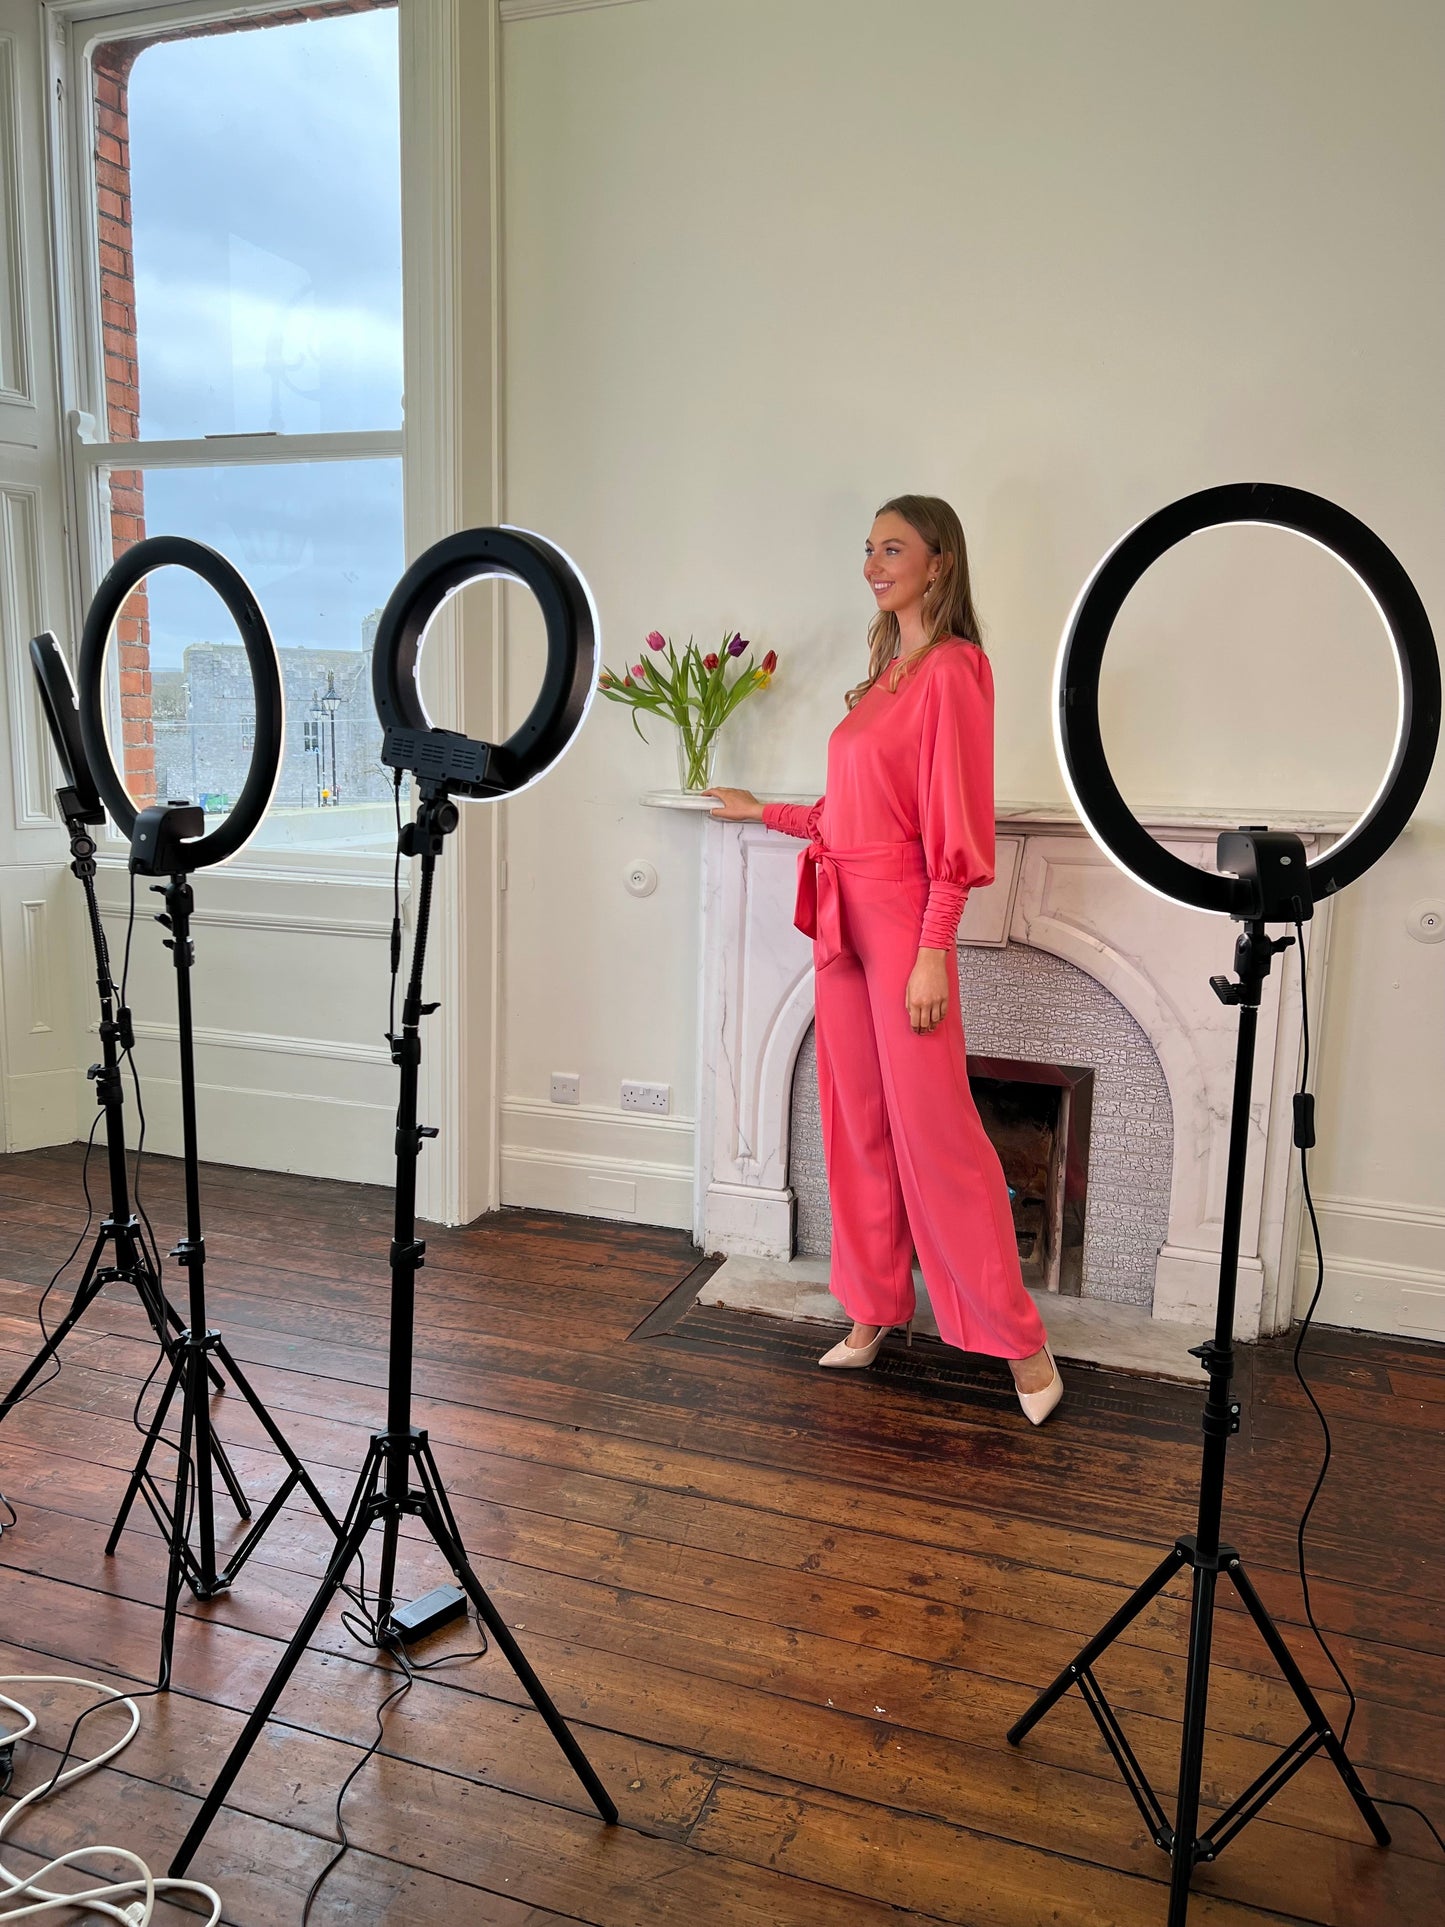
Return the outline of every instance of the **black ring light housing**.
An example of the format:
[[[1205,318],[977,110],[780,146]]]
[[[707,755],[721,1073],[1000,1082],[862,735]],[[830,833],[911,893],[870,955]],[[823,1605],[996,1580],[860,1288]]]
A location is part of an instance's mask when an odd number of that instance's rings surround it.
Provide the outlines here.
[[[50,735],[67,787],[74,795],[80,820],[91,823],[104,821],[104,811],[85,753],[81,735],[76,692],[68,664],[53,633],[45,631],[30,640],[29,651]]]
[[[1358,579],[1379,612],[1394,649],[1399,691],[1399,716],[1392,760],[1376,794],[1354,826],[1306,867],[1310,901],[1318,901],[1351,883],[1383,855],[1408,823],[1430,774],[1440,730],[1441,672],[1431,627],[1422,601],[1398,559],[1370,529],[1343,508],[1317,495],[1277,484],[1233,484],[1200,491],[1171,504],[1135,526],[1103,559],[1080,593],[1065,631],[1055,673],[1055,731],[1059,761],[1076,807],[1090,833],[1119,865],[1157,894],[1218,914],[1247,917],[1257,902],[1257,880],[1203,872],[1167,851],[1136,819],[1111,776],[1099,724],[1098,683],[1105,646],[1120,608],[1137,581],[1161,555],[1192,534],[1216,526],[1255,524],[1290,529],[1334,554]]]
[[[174,867],[187,873],[218,864],[237,853],[256,831],[271,800],[279,774],[283,747],[284,713],[281,673],[275,644],[254,593],[234,566],[221,553],[188,537],[164,536],[142,539],[122,555],[101,582],[85,620],[80,653],[80,733],[86,756],[102,801],[124,837],[136,844],[138,817],[155,817],[156,811],[138,811],[114,763],[104,724],[104,663],[110,633],[127,595],[144,576],[164,566],[178,566],[198,576],[218,594],[234,621],[249,661],[255,701],[255,735],[246,779],[232,809],[214,831],[170,846],[174,864],[160,861],[154,850],[144,867],[157,871]],[[196,809],[178,832],[182,837],[201,814]],[[155,825],[142,825],[149,835]]]
[[[582,725],[595,692],[600,641],[597,613],[584,578],[561,549],[534,533],[508,526],[466,530],[440,540],[416,559],[397,584],[382,613],[373,646],[373,696],[385,734],[381,760],[389,767],[414,773],[425,793],[446,793],[475,798],[500,798],[532,785],[556,763]],[[526,721],[502,744],[489,744],[431,725],[416,685],[423,634],[444,600],[469,583],[491,577],[515,579],[533,592],[546,625],[547,655],[541,689]]]

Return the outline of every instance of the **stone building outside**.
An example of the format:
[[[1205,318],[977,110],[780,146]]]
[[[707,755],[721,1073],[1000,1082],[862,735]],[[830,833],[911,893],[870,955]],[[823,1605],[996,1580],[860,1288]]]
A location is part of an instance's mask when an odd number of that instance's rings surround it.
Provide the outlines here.
[[[391,777],[379,761],[381,730],[372,702],[370,650],[280,648],[285,709],[284,757],[271,809],[282,812],[387,804],[392,796]],[[151,672],[157,796],[199,801],[209,814],[222,815],[232,805],[245,779],[254,742],[255,714],[249,665],[241,644],[201,642],[185,647],[182,669]]]

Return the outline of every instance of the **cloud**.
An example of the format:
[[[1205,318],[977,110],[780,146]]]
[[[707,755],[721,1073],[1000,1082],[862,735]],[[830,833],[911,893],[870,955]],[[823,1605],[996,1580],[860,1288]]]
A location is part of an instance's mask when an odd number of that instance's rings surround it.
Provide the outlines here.
[[[143,438],[273,430],[294,433],[399,426],[402,379],[399,88],[396,12],[388,10],[153,45],[135,60],[129,88],[132,213]],[[147,531],[190,535],[219,549],[236,563],[255,589],[279,645],[361,649],[363,620],[383,603],[404,566],[400,461],[394,460],[148,471],[144,482]],[[156,667],[177,667],[188,643],[236,640],[220,600],[194,577],[169,568],[150,578],[151,657]]]
[[[153,273],[139,272],[136,285],[142,436],[165,438],[232,432],[310,433],[401,426],[402,330],[399,301],[395,312],[319,297],[301,270],[293,270],[288,291],[285,261],[270,256],[277,269],[268,293],[257,260],[262,251],[245,245],[230,285],[165,278]]]
[[[152,45],[134,63],[129,90],[133,230],[144,435],[398,425],[401,376],[401,279],[397,22],[393,9],[285,26]],[[316,390],[310,410],[297,390]]]
[[[149,471],[145,484],[147,533],[188,535],[218,549],[235,563],[255,591],[279,647],[361,648],[363,620],[384,603],[404,567],[400,461],[377,461]],[[149,598],[152,662],[159,667],[179,666],[184,646],[198,641],[235,641],[235,629],[219,600],[195,576],[167,568],[151,576]]]

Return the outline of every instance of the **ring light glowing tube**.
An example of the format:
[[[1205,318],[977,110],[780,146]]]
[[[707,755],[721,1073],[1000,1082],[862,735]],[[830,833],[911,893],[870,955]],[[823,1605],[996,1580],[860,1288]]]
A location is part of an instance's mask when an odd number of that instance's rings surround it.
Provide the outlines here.
[[[1114,783],[1103,749],[1098,712],[1098,681],[1105,644],[1126,596],[1151,564],[1180,541],[1206,528],[1229,526],[1277,527],[1304,538],[1342,563],[1366,593],[1392,644],[1397,687],[1396,730],[1389,765],[1371,800],[1351,827],[1307,867],[1315,901],[1351,883],[1387,850],[1406,825],[1429,777],[1440,726],[1440,668],[1428,617],[1410,579],[1391,551],[1363,523],[1327,499],[1278,485],[1238,484],[1198,492],[1141,521],[1113,546],[1094,569],[1071,610],[1056,659],[1053,721],[1056,753],[1069,794],[1087,831],[1114,864],[1153,894],[1216,914],[1235,915],[1241,898],[1236,879],[1193,867],[1164,848],[1137,821]]]
[[[463,531],[434,544],[408,568],[384,608],[373,647],[373,696],[384,731],[383,762],[393,769],[410,771],[424,787],[462,797],[497,799],[529,788],[547,774],[574,741],[594,701],[600,655],[600,622],[590,587],[568,555],[548,539],[524,529],[506,526]],[[525,721],[501,744],[482,743],[432,724],[418,689],[419,658],[426,634],[441,604],[472,582],[498,578],[518,582],[536,597],[546,626],[547,654],[540,691]]]
[[[127,596],[140,580],[158,568],[174,565],[196,575],[216,592],[234,621],[248,660],[255,699],[255,733],[247,775],[233,807],[216,829],[181,845],[188,873],[223,862],[241,850],[254,834],[271,803],[279,778],[284,748],[284,701],[277,649],[257,599],[237,569],[221,553],[188,537],[147,537],[123,553],[100,584],[85,620],[80,653],[80,732],[89,765],[102,800],[124,838],[133,839],[138,812],[113,758],[105,726],[104,667],[111,631]]]

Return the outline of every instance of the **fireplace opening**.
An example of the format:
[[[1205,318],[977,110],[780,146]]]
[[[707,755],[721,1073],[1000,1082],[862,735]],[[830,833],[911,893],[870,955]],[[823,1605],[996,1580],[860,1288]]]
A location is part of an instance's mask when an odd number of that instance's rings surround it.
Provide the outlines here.
[[[985,1130],[999,1155],[1009,1189],[1024,1284],[1064,1295],[1082,1294],[1086,1198],[1094,1077],[1093,1069],[969,1054],[969,1081]]]

